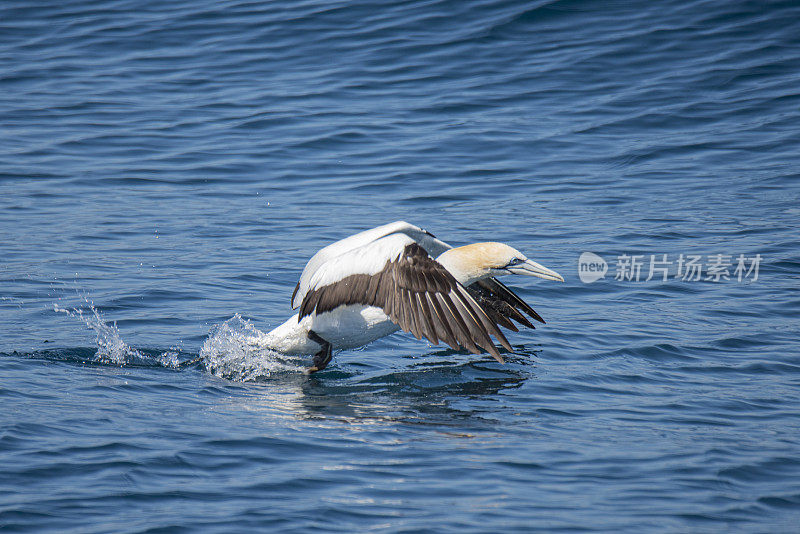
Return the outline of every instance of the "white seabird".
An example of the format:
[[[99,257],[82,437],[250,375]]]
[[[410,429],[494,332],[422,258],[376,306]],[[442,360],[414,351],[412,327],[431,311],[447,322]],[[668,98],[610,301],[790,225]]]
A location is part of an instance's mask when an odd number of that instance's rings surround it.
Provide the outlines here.
[[[544,324],[543,319],[519,297],[494,278],[501,275],[514,274],[534,276],[549,280],[564,281],[559,274],[529,259],[519,251],[505,244],[492,242],[480,243],[454,248],[422,229],[401,220],[350,236],[325,247],[315,254],[306,265],[292,296],[292,308],[299,312],[267,334],[262,344],[285,354],[296,355],[314,354],[314,361],[308,372],[323,370],[332,359],[332,351],[359,347],[401,329],[420,339],[424,337],[434,345],[443,341],[456,351],[462,347],[476,354],[488,352],[499,362],[504,362],[489,336],[494,336],[505,349],[513,350],[498,326],[519,331],[512,321],[534,328],[522,312]]]

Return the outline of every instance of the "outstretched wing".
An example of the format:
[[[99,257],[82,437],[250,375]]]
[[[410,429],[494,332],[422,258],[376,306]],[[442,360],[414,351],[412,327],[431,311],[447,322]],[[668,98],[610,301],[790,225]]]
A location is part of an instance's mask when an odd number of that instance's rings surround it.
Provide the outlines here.
[[[508,351],[513,349],[494,321],[465,287],[461,284],[419,244],[406,235],[391,235],[373,242],[369,245],[339,256],[327,269],[351,273],[357,264],[356,273],[337,277],[322,271],[314,276],[300,306],[299,317],[331,311],[340,306],[360,304],[380,307],[402,329],[420,339],[424,337],[435,345],[441,340],[456,350],[461,346],[473,353],[489,352],[497,361],[504,361],[489,337],[494,336]],[[334,269],[341,262],[348,268]],[[383,260],[382,269],[376,267]]]

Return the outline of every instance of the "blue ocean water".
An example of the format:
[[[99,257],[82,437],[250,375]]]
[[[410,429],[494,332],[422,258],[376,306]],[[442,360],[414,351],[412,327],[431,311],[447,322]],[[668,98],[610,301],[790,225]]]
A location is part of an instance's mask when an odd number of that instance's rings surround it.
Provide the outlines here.
[[[407,2],[95,1],[32,2],[9,0],[0,5],[0,529],[6,532],[190,532],[279,531],[474,532],[539,531],[797,532],[800,521],[800,202],[800,6],[795,2],[682,1],[640,2],[534,1]],[[402,218],[455,245],[488,240],[504,241],[565,276],[565,283],[505,278],[548,322],[535,330],[508,334],[515,350],[505,365],[396,334],[360,350],[340,352],[329,369],[308,378],[299,371],[307,363],[250,348],[246,340],[288,318],[290,294],[307,259],[320,247],[355,232]],[[592,251],[609,264],[605,279],[582,283],[577,259]],[[683,279],[677,272],[680,255],[701,257],[702,279]],[[729,259],[728,278],[705,280],[717,253]],[[625,257],[641,256],[640,280],[622,268]],[[664,255],[672,262],[666,279],[647,268]],[[760,268],[737,280],[739,254]]]

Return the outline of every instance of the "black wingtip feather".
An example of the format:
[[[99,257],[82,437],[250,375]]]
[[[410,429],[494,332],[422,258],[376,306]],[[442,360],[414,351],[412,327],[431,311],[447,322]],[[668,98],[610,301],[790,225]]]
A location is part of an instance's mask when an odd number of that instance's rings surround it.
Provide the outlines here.
[[[530,328],[535,327],[517,311],[521,310],[535,320],[545,324],[545,320],[523,300],[506,286],[495,278],[487,278],[476,282],[467,287],[472,291],[477,292],[481,298],[498,303],[503,303],[507,305],[517,313],[512,313],[513,319]]]
[[[292,305],[292,309],[298,307],[294,305],[294,301],[300,287],[300,283],[299,280],[294,289],[291,297],[290,304]]]

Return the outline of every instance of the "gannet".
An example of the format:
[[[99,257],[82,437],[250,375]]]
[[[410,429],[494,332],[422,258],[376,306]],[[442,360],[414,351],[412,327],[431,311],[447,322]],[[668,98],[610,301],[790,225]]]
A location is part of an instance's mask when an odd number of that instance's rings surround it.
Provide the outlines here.
[[[425,230],[402,220],[361,232],[331,244],[318,251],[307,263],[293,292],[291,304],[298,312],[266,335],[263,345],[287,355],[314,355],[313,365],[307,369],[308,374],[325,369],[331,360],[333,351],[359,347],[400,330],[413,334],[418,340],[423,337],[436,346],[441,340],[455,350],[463,348],[475,354],[487,352],[502,364],[503,359],[489,336],[493,336],[508,352],[513,350],[498,326],[518,331],[512,320],[531,328],[535,328],[522,312],[541,323],[545,322],[533,309],[494,277],[510,274],[534,276],[549,280],[564,281],[561,275],[531,260],[509,245],[493,242],[477,243],[454,248]]]

